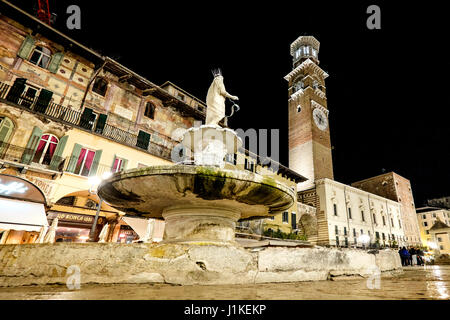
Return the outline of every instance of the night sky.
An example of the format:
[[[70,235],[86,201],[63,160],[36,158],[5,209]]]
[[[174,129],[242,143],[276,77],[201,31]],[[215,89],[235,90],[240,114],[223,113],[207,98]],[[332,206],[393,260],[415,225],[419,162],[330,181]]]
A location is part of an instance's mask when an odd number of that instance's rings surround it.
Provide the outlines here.
[[[449,54],[445,47],[448,40],[448,29],[446,13],[440,2],[429,2],[426,8],[403,1],[396,7],[386,1],[331,2],[317,1],[238,1],[211,1],[207,4],[199,1],[170,2],[142,1],[76,1],[50,0],[50,9],[58,15],[55,28],[102,54],[109,56],[158,85],[169,80],[203,100],[212,79],[211,68],[222,67],[227,92],[239,96],[241,111],[228,124],[233,128],[278,128],[281,133],[281,163],[288,165],[287,124],[288,83],[282,78],[293,69],[289,49],[290,43],[301,35],[314,35],[321,43],[319,55],[320,65],[330,76],[326,81],[335,177],[336,180],[347,184],[386,172],[393,171],[411,180],[415,201],[419,208],[427,198],[450,195],[449,100]],[[66,26],[66,7],[71,4],[79,4],[81,11],[81,30],[69,31]],[[366,26],[367,8],[372,3],[381,7],[381,30],[369,30]],[[11,1],[31,13],[37,1]]]

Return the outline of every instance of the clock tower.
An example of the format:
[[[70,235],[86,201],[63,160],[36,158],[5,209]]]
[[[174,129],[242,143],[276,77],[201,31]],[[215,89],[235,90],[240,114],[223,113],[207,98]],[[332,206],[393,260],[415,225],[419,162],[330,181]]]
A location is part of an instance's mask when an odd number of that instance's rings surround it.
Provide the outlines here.
[[[331,147],[326,94],[325,80],[329,75],[319,67],[318,53],[320,44],[318,40],[311,36],[301,36],[290,45],[290,52],[293,58],[293,70],[285,78],[289,83],[289,99],[288,103],[289,125],[289,168],[305,176],[309,180],[298,184],[298,191],[306,190],[314,187],[314,181],[323,178],[333,179],[333,173]]]

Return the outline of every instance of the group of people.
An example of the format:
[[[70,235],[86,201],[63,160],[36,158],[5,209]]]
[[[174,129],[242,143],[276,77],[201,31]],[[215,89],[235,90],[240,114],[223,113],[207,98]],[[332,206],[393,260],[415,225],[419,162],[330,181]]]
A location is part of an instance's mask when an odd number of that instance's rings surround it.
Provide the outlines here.
[[[423,250],[412,247],[408,249],[405,248],[407,247],[402,247],[399,251],[400,259],[401,257],[402,266],[424,265],[424,254]]]

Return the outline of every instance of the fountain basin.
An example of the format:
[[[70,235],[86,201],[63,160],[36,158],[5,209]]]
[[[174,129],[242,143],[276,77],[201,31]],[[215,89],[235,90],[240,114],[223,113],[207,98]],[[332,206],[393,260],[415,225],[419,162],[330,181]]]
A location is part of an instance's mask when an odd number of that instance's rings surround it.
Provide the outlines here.
[[[210,241],[229,242],[234,240],[235,221],[268,217],[286,210],[292,206],[295,200],[295,191],[272,178],[247,171],[222,169],[211,166],[175,165],[172,166],[156,166],[129,170],[115,174],[110,178],[102,182],[98,189],[98,194],[113,207],[128,214],[166,220],[165,241]]]

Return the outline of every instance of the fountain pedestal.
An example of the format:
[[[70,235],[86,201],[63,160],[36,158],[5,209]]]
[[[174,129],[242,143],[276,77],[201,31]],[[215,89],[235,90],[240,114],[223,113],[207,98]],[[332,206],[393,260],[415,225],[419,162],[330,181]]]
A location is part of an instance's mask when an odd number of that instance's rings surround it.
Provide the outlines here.
[[[235,227],[237,222],[241,215],[239,211],[231,208],[212,206],[176,206],[167,208],[163,211],[162,215],[166,223],[164,238],[164,243],[177,242],[181,242],[185,243],[194,242],[211,242],[215,243],[234,242]]]

